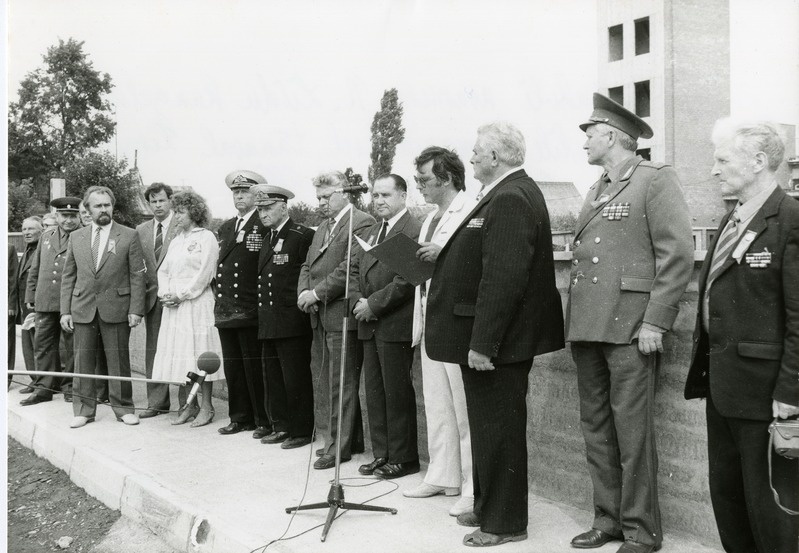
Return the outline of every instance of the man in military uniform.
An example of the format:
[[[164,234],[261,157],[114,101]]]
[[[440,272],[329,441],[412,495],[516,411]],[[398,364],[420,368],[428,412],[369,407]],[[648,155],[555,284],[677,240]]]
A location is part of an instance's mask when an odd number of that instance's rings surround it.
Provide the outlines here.
[[[231,190],[238,214],[222,224],[218,231],[220,249],[217,272],[213,287],[216,298],[214,313],[222,348],[224,372],[227,383],[230,423],[218,430],[220,434],[229,435],[244,431],[253,431],[253,438],[260,439],[271,433],[271,425],[266,412],[258,335],[257,279],[259,255],[267,232],[256,213],[253,195],[250,190],[253,185],[266,183],[266,179],[253,171],[240,170],[229,173],[224,181]]]
[[[37,370],[55,372],[64,371],[70,373],[74,373],[73,333],[62,332],[60,324],[60,287],[70,233],[81,227],[78,212],[79,197],[65,197],[52,200],[50,204],[56,211],[57,227],[44,233],[33,258],[24,300],[35,313],[37,330],[34,342],[34,352]],[[30,398],[20,403],[26,405],[52,400],[53,391],[59,388],[59,378],[52,376],[35,378],[32,384],[37,388]],[[71,401],[72,378],[63,379],[62,387],[67,401]],[[60,341],[63,341],[65,358],[61,358]]]
[[[269,231],[269,239],[264,241],[258,264],[258,311],[259,323],[258,336],[262,345],[263,382],[266,393],[266,409],[273,426],[273,433],[260,439],[265,444],[282,443],[282,449],[291,449],[310,444],[313,431],[313,389],[310,365],[312,336],[309,315],[300,310],[296,303],[296,288],[301,268],[314,236],[314,230],[295,223],[289,218],[287,201],[295,195],[285,188],[264,184],[251,187],[261,222]]]
[[[357,416],[358,404],[358,374],[356,368],[356,323],[353,314],[345,309],[345,291],[347,267],[348,232],[351,216],[353,233],[363,238],[375,219],[352,206],[343,190],[348,183],[344,174],[338,171],[318,175],[313,181],[319,203],[319,211],[325,218],[318,228],[301,271],[297,287],[299,308],[310,314],[313,331],[312,360],[312,372],[314,379],[314,399],[316,407],[316,431],[324,437],[325,443],[313,468],[322,470],[335,467],[336,440],[341,439],[341,462],[351,459],[359,422]],[[341,396],[342,408],[342,436],[337,436],[340,372],[342,351],[343,321],[346,316],[348,325],[345,380]]]
[[[26,329],[24,324],[27,317],[32,311],[25,301],[27,281],[35,253],[44,229],[42,219],[36,216],[26,218],[22,223],[21,230],[25,245],[25,249],[19,262],[14,285],[17,289],[16,300],[14,307],[15,313],[15,324],[22,325],[21,334],[22,351],[26,369],[30,371],[36,370],[33,345],[35,337],[35,328]],[[38,378],[34,377],[30,385],[21,391],[21,393],[32,393]],[[29,398],[21,401],[21,405],[31,405]],[[10,343],[8,347],[15,347],[15,343]]]
[[[364,349],[363,372],[374,461],[360,466],[359,473],[389,479],[419,472],[415,394],[411,379],[411,368],[413,360],[412,331],[414,286],[391,270],[371,253],[361,251],[355,260],[358,278],[353,297],[355,301],[353,311],[358,322],[358,337]],[[372,193],[373,205],[381,220],[367,232],[369,244],[376,245],[395,235],[402,233],[414,240],[418,239],[421,223],[406,209],[407,185],[402,177],[393,174],[382,176],[375,181]]]
[[[585,146],[589,164],[603,166],[604,174],[589,190],[576,224],[572,272],[566,320],[567,337],[577,369],[582,428],[593,486],[594,518],[592,528],[571,540],[574,548],[595,548],[614,540],[624,540],[619,553],[644,553],[659,549],[663,537],[657,495],[657,465],[653,421],[657,354],[663,351],[663,335],[671,328],[679,310],[679,301],[688,284],[693,266],[692,234],[689,214],[675,170],[661,163],[652,163],[635,155],[638,137],[652,138],[652,130],[644,121],[615,102],[599,94],[594,94],[594,111],[588,122],[579,126],[587,135]]]

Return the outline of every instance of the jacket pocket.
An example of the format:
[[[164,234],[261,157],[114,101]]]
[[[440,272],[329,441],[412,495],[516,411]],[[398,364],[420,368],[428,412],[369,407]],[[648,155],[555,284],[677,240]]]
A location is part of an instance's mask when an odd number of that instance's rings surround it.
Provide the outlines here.
[[[743,357],[754,358],[768,360],[779,360],[782,358],[783,346],[778,343],[756,342],[738,342],[737,347],[738,354]]]
[[[475,317],[475,305],[473,304],[456,303],[453,308],[453,314],[458,316]]]
[[[119,296],[131,295],[130,294],[130,288],[128,287],[124,287],[126,288],[117,288],[117,292]]]
[[[77,297],[81,296],[82,292],[82,290],[80,289],[74,289],[73,292],[73,297]]]
[[[622,275],[621,279],[620,288],[622,290],[647,293],[651,292],[653,279],[644,277],[628,276]]]

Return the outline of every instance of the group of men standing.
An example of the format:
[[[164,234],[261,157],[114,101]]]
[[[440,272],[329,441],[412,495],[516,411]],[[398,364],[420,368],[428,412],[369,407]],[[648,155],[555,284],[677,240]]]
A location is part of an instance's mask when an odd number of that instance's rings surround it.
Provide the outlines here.
[[[230,422],[220,434],[253,431],[253,437],[290,449],[311,443],[313,427],[325,439],[314,468],[327,470],[363,449],[358,385],[362,371],[374,459],[358,469],[363,474],[395,479],[419,471],[415,394],[410,380],[414,346],[420,345],[430,464],[423,482],[404,496],[462,495],[450,512],[461,525],[478,528],[464,537],[466,546],[490,546],[526,539],[528,518],[526,433],[528,377],[536,357],[570,345],[577,371],[581,423],[593,493],[594,519],[589,530],[571,539],[574,548],[596,548],[618,539],[621,553],[648,553],[660,549],[663,537],[657,491],[658,466],[653,423],[658,356],[678,314],[694,263],[690,216],[674,169],[636,156],[637,140],[654,134],[646,122],[608,98],[595,93],[593,114],[582,126],[588,163],[604,168],[601,178],[590,188],[577,222],[565,320],[555,277],[549,216],[542,192],[523,169],[526,146],[521,132],[508,122],[480,126],[470,162],[481,187],[476,197],[466,195],[464,165],[453,150],[427,147],[415,160],[417,189],[435,209],[421,222],[406,209],[407,182],[397,174],[380,175],[370,192],[378,221],[351,204],[347,179],[341,172],[322,173],[312,181],[324,220],[315,231],[290,220],[286,204],[295,194],[250,171],[235,171],[226,177],[238,214],[219,228],[220,257],[213,288],[230,406]],[[776,183],[775,173],[784,156],[784,144],[772,124],[717,124],[714,170],[724,193],[737,196],[738,204],[722,221],[699,276],[699,304],[686,398],[707,397],[710,494],[725,551],[795,551],[799,524],[775,503],[769,491],[771,481],[783,502],[797,509],[797,461],[778,457],[769,468],[767,457],[769,419],[799,415],[799,292],[794,282],[799,258],[799,207]],[[170,238],[167,188],[147,190],[156,217],[133,233],[118,228],[105,238],[99,229],[114,202],[109,190],[96,190],[85,197],[95,222],[71,236],[63,226],[47,235],[48,255],[67,257],[60,297],[38,327],[40,302],[37,295],[37,337],[48,324],[74,330],[78,372],[91,361],[97,336],[125,357],[127,332],[146,313],[149,376],[156,303],[150,302],[151,280]],[[433,265],[431,278],[416,287],[350,237],[355,235],[372,248],[401,233],[420,244],[416,257]],[[101,253],[114,240],[118,280],[98,279],[108,255],[97,256],[91,237],[96,231]],[[148,417],[170,408],[155,387],[148,389]],[[122,422],[131,410],[117,384],[111,395]],[[109,371],[122,374],[130,368],[109,359]],[[93,405],[83,406],[75,414],[93,420]]]

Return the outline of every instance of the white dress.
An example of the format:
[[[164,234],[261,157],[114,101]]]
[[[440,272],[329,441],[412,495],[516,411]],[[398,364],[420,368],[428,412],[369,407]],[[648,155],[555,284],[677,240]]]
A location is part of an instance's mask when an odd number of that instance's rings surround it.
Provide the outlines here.
[[[197,372],[196,363],[198,356],[206,351],[216,353],[222,359],[221,344],[214,317],[214,297],[210,287],[218,259],[219,249],[215,235],[209,230],[198,227],[186,233],[182,232],[175,236],[170,243],[168,251],[158,271],[158,282],[159,298],[168,293],[178,296],[182,301],[177,307],[163,309],[153,368],[153,380],[186,381],[187,372]],[[225,379],[221,363],[217,372],[206,377],[206,382]]]

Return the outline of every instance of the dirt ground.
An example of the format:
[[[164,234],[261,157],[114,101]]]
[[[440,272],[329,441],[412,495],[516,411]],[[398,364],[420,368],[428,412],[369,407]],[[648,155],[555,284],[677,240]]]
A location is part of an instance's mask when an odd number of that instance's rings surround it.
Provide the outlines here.
[[[73,484],[67,474],[13,440],[8,439],[8,553],[39,553],[49,551],[88,552],[105,537],[109,529],[120,517],[119,511],[111,510]],[[73,539],[68,548],[62,549],[57,543],[61,537],[69,537]]]

